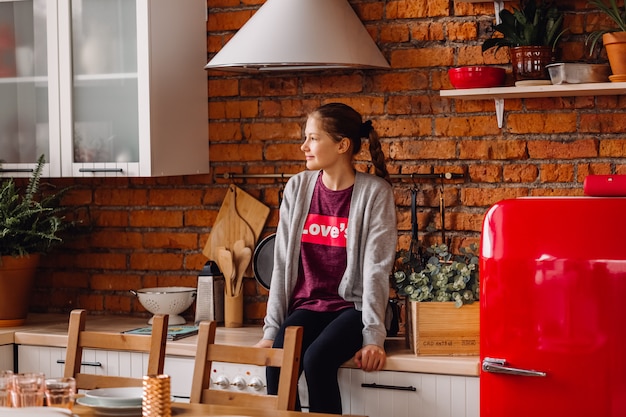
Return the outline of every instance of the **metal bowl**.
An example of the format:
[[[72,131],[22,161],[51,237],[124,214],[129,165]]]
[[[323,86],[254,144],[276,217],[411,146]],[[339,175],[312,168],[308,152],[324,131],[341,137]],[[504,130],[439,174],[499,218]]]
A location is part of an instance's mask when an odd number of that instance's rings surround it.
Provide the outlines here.
[[[189,308],[195,299],[197,293],[197,289],[193,287],[155,287],[153,288],[145,288],[137,290],[129,290],[137,297],[144,308],[153,314],[165,314],[169,315],[169,324],[174,325],[183,324],[187,321],[179,315]],[[153,317],[147,322],[152,325]]]

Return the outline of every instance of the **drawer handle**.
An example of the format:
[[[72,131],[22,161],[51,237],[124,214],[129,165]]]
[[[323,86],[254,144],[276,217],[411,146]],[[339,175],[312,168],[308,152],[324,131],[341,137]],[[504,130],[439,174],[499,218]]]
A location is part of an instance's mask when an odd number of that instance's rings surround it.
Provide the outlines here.
[[[401,386],[387,385],[372,383],[363,383],[362,382],[361,387],[365,388],[384,389],[394,390],[409,391],[416,391],[416,388],[412,386]]]
[[[100,172],[117,172],[122,173],[124,169],[120,168],[79,168],[79,172],[99,173]]]
[[[98,362],[81,362],[81,366],[87,366],[98,367],[102,367],[102,363]],[[58,364],[65,364],[65,360],[59,359],[55,362]]]
[[[7,168],[0,168],[0,172],[3,173],[31,173],[35,170],[34,169],[28,168],[13,168],[15,169]]]

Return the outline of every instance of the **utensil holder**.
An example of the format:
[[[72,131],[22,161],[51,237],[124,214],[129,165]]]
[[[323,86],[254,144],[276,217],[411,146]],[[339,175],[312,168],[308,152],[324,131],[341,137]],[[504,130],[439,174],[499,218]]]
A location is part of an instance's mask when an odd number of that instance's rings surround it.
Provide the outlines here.
[[[234,328],[238,327],[242,327],[243,323],[243,290],[236,296],[231,296],[225,295],[224,300],[224,315],[225,327]]]
[[[149,375],[143,377],[142,415],[142,417],[171,417],[171,384],[169,375]]]

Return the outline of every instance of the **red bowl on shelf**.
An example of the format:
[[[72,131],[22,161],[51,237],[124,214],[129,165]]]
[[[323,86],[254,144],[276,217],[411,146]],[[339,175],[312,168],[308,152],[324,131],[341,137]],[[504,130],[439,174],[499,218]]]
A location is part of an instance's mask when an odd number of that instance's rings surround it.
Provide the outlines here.
[[[452,68],[448,70],[448,73],[451,84],[457,89],[480,88],[498,87],[504,85],[505,75],[505,68],[482,66],[466,66],[462,67]]]

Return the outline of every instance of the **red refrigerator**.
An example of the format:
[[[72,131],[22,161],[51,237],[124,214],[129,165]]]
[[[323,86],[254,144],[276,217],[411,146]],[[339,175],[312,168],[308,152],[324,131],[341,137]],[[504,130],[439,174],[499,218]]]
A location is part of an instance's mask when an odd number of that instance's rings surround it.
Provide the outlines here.
[[[492,207],[485,216],[481,238],[480,269],[481,296],[480,301],[480,417],[626,417],[626,198],[582,197],[542,197],[505,200]]]

